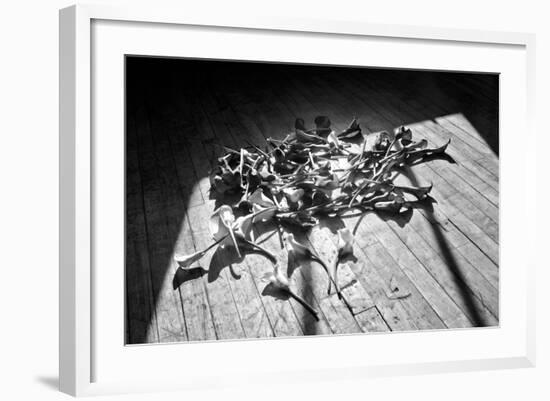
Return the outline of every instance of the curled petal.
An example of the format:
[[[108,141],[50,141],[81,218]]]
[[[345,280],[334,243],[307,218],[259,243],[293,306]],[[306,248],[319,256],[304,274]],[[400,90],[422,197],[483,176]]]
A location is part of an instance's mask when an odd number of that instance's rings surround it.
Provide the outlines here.
[[[248,198],[248,201],[254,205],[259,206],[263,208],[267,208],[275,206],[273,201],[266,196],[261,188],[259,188],[253,192]]]
[[[331,131],[327,137],[327,142],[334,145],[336,148],[340,148],[340,143],[338,138],[335,132],[333,131]]]
[[[195,262],[201,259],[206,253],[205,251],[199,251],[201,252],[196,252],[192,254],[187,255],[175,254],[174,256],[174,260],[178,263],[180,268],[184,269],[188,269]]]
[[[316,131],[318,135],[322,134],[325,135],[329,134],[331,130],[331,122],[328,116],[317,116],[314,121],[314,122],[316,126]]]
[[[295,203],[302,199],[303,195],[304,196],[305,192],[303,189],[299,188],[287,188],[282,190],[289,202]]]
[[[405,202],[403,198],[401,197],[396,197],[396,198],[390,201],[380,201],[375,203],[374,205],[374,209],[388,212],[393,212],[398,213],[401,209],[401,208],[405,206]]]
[[[288,278],[286,276],[282,271],[279,266],[279,264],[275,264],[273,272],[266,273],[266,275],[264,275],[264,279],[274,286],[274,287],[288,291],[290,291],[289,282]]]
[[[321,176],[315,177],[315,185],[322,188],[327,189],[336,189],[339,185],[339,181],[336,175],[335,174],[331,174],[327,176]]]
[[[422,200],[426,198],[431,190],[433,186],[433,184],[429,185],[431,186],[419,187],[413,187],[399,186],[395,188],[398,189],[402,191],[403,193],[407,193],[412,195],[416,197],[418,200]]]
[[[313,134],[307,133],[301,130],[296,130],[295,135],[295,139],[300,143],[305,143],[309,142],[316,143],[324,143],[325,141],[324,139],[316,134]]]
[[[351,231],[348,228],[338,229],[338,254],[340,258],[344,258],[353,254],[353,249],[354,237]]]
[[[406,143],[411,142],[412,140],[412,131],[404,126],[401,126],[395,130],[395,138],[396,140],[400,140]]]
[[[284,238],[288,253],[299,259],[307,258],[311,257],[312,254],[310,249],[296,241],[293,234],[289,233]]]
[[[221,205],[212,215],[210,221],[211,233],[216,241],[227,234],[229,229],[235,221],[235,217],[231,207],[227,205]]]
[[[274,216],[277,209],[276,207],[264,208],[260,208],[255,205],[252,208],[257,209],[253,213],[238,217],[232,227],[235,233],[244,238],[249,238],[249,235],[255,222],[265,222],[271,220]]]
[[[357,136],[361,134],[361,129],[357,119],[355,117],[353,120],[348,127],[348,128],[339,134],[338,137],[343,138],[352,138]]]
[[[391,141],[390,142],[390,137],[388,133],[384,131],[377,135],[376,142],[375,141],[374,149],[378,151],[385,151],[389,148]]]
[[[192,264],[200,259],[205,256],[208,251],[217,245],[227,237],[227,235],[221,238],[207,247],[207,248],[202,251],[196,252],[192,254],[184,255],[178,254],[174,254],[173,259],[178,263],[180,268],[185,269],[189,269]]]
[[[210,219],[210,227],[214,240],[220,241],[224,238],[229,234],[231,237],[234,246],[239,257],[241,257],[240,251],[236,240],[234,231],[233,226],[235,222],[235,217],[231,207],[227,205],[222,205],[214,212]]]
[[[307,129],[305,126],[305,121],[301,118],[297,118],[295,121],[295,128],[296,130],[307,131]]]
[[[246,215],[238,217],[235,222],[233,226],[235,233],[239,236],[244,238],[248,238],[252,229],[254,213]]]

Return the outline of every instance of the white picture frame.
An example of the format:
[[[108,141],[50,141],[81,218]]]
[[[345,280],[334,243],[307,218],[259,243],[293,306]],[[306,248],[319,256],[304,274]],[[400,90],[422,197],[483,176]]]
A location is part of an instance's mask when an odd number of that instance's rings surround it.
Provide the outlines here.
[[[234,385],[230,371],[235,367],[235,374],[246,373],[258,386],[276,380],[314,380],[345,377],[359,380],[363,377],[535,366],[534,314],[534,270],[536,263],[533,240],[536,211],[525,194],[514,199],[516,212],[507,206],[511,201],[507,183],[518,179],[534,186],[534,178],[527,173],[536,169],[535,148],[518,150],[523,164],[515,169],[507,161],[507,132],[522,127],[527,139],[535,142],[535,133],[532,126],[534,106],[534,34],[441,29],[423,27],[369,24],[365,22],[283,19],[245,15],[238,18],[219,15],[186,14],[183,10],[164,10],[153,7],[135,8],[113,8],[106,6],[79,5],[60,10],[60,390],[73,395],[86,395],[148,391],[195,389]],[[149,29],[147,39],[139,43],[141,54],[176,56],[177,43],[168,43],[156,53],[154,47],[159,38],[185,31],[185,27],[206,31],[215,30],[217,35],[235,34],[242,38],[261,33],[266,41],[280,42],[282,35],[304,37],[308,40],[384,40],[386,45],[403,41],[436,47],[441,51],[450,46],[457,52],[479,49],[482,59],[485,48],[501,49],[512,62],[504,84],[517,86],[518,99],[509,99],[511,92],[503,86],[501,107],[503,144],[501,153],[502,199],[503,243],[512,242],[515,230],[524,234],[515,243],[516,249],[503,251],[501,257],[504,265],[518,261],[522,272],[509,270],[502,278],[502,320],[499,328],[481,331],[468,331],[403,333],[386,340],[387,336],[368,337],[373,347],[391,346],[400,356],[394,358],[370,352],[370,360],[363,362],[352,358],[337,362],[315,359],[315,346],[342,347],[366,347],[365,336],[326,337],[322,339],[307,338],[271,341],[249,341],[197,344],[185,348],[185,355],[197,369],[178,373],[180,378],[166,373],[174,367],[158,368],[158,361],[182,350],[182,344],[124,348],[123,333],[107,333],[97,329],[111,322],[94,296],[99,285],[108,294],[123,290],[116,278],[113,285],[105,286],[105,275],[95,272],[102,260],[95,239],[103,226],[98,219],[105,217],[96,194],[105,181],[96,179],[120,151],[118,145],[113,146],[110,154],[100,154],[106,147],[94,139],[94,130],[101,126],[101,112],[96,113],[93,96],[105,96],[92,82],[93,76],[104,68],[102,61],[113,51],[123,55],[124,30],[137,42],[140,30]],[[248,371],[245,365],[262,353],[275,357],[289,351],[300,352],[306,362],[288,370],[282,362]],[[219,370],[205,374],[200,359],[210,360],[216,355],[223,355],[223,360],[242,359],[241,366],[220,363]],[[385,62],[375,61],[376,66],[422,68],[422,62],[404,59],[400,65],[388,56]],[[454,67],[450,58],[432,68],[469,70],[469,59]],[[116,94],[120,95],[122,71],[117,69],[112,77],[101,75],[97,82],[114,79]],[[145,365],[156,367],[144,373],[145,379],[131,369],[141,359]],[[505,113],[511,109],[502,106],[523,107],[513,121]],[[424,346],[434,347],[433,354],[427,348],[420,359],[418,351],[407,351],[407,343],[417,350]],[[107,343],[120,345],[120,354],[108,352]],[[114,35],[122,40],[106,45],[105,35]],[[268,45],[265,54],[256,53],[255,59],[270,60]],[[478,348],[465,352],[460,344],[479,344]],[[119,112],[123,106],[115,96],[113,112]],[[455,354],[442,352],[446,344],[453,344]],[[106,61],[105,67],[120,66],[121,60],[117,55],[115,64]],[[123,375],[103,373],[108,365]],[[125,240],[116,237],[112,245],[120,248]],[[112,181],[105,185],[121,185],[115,173]],[[114,143],[120,144],[118,136],[124,133],[116,129]],[[515,321],[506,311],[514,306]],[[203,49],[202,57],[208,56],[210,50]],[[497,67],[483,70],[501,72]],[[513,295],[508,288],[518,287]],[[506,300],[514,296],[514,305]],[[120,310],[117,303],[113,316]],[[496,58],[485,62],[498,63]],[[111,202],[118,205],[116,196]]]

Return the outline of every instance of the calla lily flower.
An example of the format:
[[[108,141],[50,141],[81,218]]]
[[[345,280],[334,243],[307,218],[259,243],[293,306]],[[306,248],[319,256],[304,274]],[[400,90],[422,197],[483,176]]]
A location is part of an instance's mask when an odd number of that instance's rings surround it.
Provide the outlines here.
[[[433,184],[429,185],[431,186],[422,187],[414,188],[416,187],[396,186],[395,188],[402,191],[402,192],[411,194],[417,198],[418,200],[422,200],[426,198],[431,190],[433,186]]]
[[[338,135],[338,137],[343,138],[353,138],[361,134],[361,129],[357,119],[355,118],[354,118],[346,130],[345,130]]]
[[[295,121],[295,128],[296,130],[307,131],[307,129],[305,126],[305,121],[301,118],[297,118]]]
[[[273,272],[270,272],[264,275],[263,279],[267,281],[275,288],[283,291],[300,303],[307,310],[312,314],[317,321],[319,321],[318,312],[306,301],[295,293],[290,287],[289,281],[287,276],[283,272],[280,268],[278,264],[275,264]]]
[[[280,270],[279,264],[275,264],[273,272],[266,273],[263,278],[275,287],[279,289],[286,290],[288,291],[290,289],[288,277]]]
[[[422,159],[426,157],[432,156],[444,153],[451,141],[450,138],[447,143],[439,147],[431,149],[424,149],[411,152],[407,154],[407,161],[409,164],[413,164],[417,161]]]
[[[337,243],[338,250],[338,254],[339,258],[344,258],[352,255],[353,251],[354,237],[351,231],[348,228],[338,229],[337,235],[338,233],[338,245]]]
[[[407,143],[412,141],[412,131],[404,126],[401,126],[395,130],[395,136],[396,140],[400,140],[403,142]]]
[[[295,203],[301,200],[305,193],[304,189],[298,188],[286,188],[282,190],[289,202]]]
[[[307,133],[301,130],[296,130],[294,134],[296,140],[300,143],[305,143],[309,142],[316,143],[325,143],[325,140],[317,134],[313,134]]]
[[[274,202],[266,196],[261,188],[257,188],[248,198],[248,201],[254,205],[255,205],[259,206],[263,208],[267,208],[275,206]]]
[[[210,220],[210,225],[214,240],[219,243],[226,238],[230,237],[232,241],[239,258],[243,257],[242,256],[239,245],[243,246],[261,253],[275,263],[277,258],[270,252],[260,246],[255,244],[247,239],[248,236],[251,231],[252,225],[255,221],[265,221],[273,216],[277,207],[266,208],[254,213],[236,219],[230,206],[223,205],[215,211]]]
[[[247,239],[252,230],[252,225],[257,221],[264,222],[271,220],[274,216],[277,209],[276,207],[272,207],[268,208],[261,208],[253,213],[247,215],[241,216],[235,220],[235,222],[232,226],[234,231],[237,236],[242,238]]]
[[[235,217],[231,207],[227,205],[222,205],[214,212],[210,219],[210,225],[212,234],[215,241],[219,241],[222,237],[226,237],[228,233],[232,240],[234,246],[239,258],[241,257],[240,250],[234,232],[233,225],[235,222]]]
[[[402,197],[399,196],[392,200],[388,201],[383,201],[375,202],[374,204],[374,208],[381,211],[399,213],[402,207],[406,206],[407,204]]]
[[[173,258],[178,264],[180,268],[184,269],[188,269],[192,268],[192,264],[204,257],[208,251],[225,239],[227,235],[222,237],[217,241],[212,244],[205,249],[201,251],[186,255],[178,254],[174,254]]]
[[[287,248],[288,254],[298,260],[310,259],[316,262],[321,265],[327,274],[329,278],[329,282],[328,293],[330,293],[330,287],[332,282],[337,290],[339,297],[342,297],[337,285],[332,277],[326,264],[316,255],[307,247],[295,240],[294,236],[291,232],[284,237],[285,245]]]
[[[330,174],[329,176],[325,177],[323,176],[315,177],[315,185],[323,189],[331,190],[335,189],[339,187],[339,181],[335,174]]]
[[[284,237],[286,247],[289,255],[291,255],[298,259],[307,259],[313,257],[312,251],[308,248],[295,240],[294,234],[290,233]]]
[[[389,134],[385,131],[378,134],[374,147],[375,150],[381,151],[385,151],[389,150],[390,143],[391,143]]]
[[[338,267],[342,259],[353,255],[353,249],[354,237],[351,231],[348,228],[338,229],[337,256],[335,261],[334,272],[334,276],[333,281],[334,281],[336,292],[341,299],[341,294],[340,289],[338,285],[338,277],[337,273]],[[330,286],[329,289],[330,292]]]
[[[331,122],[329,117],[325,116],[317,116],[314,120],[314,122],[316,126],[316,133],[319,135],[328,135],[331,131]]]
[[[327,142],[334,145],[334,147],[338,148],[339,150],[340,146],[340,142],[335,132],[333,131],[331,131],[327,137]]]

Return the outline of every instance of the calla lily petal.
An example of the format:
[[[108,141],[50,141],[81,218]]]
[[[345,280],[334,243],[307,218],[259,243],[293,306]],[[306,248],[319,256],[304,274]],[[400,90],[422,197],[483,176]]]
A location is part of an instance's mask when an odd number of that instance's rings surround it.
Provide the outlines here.
[[[327,137],[327,142],[334,145],[336,148],[340,148],[340,143],[338,138],[335,132],[333,131],[331,131]]]
[[[210,228],[211,234],[216,241],[229,234],[230,227],[232,226],[235,220],[235,217],[232,210],[230,206],[226,205],[222,205],[213,213],[210,219]]]
[[[201,252],[196,252],[192,254],[187,255],[175,254],[174,256],[174,260],[178,263],[180,268],[184,269],[188,269],[194,263],[202,258],[206,253],[205,251],[199,251]]]
[[[275,206],[274,202],[266,196],[261,188],[257,188],[248,198],[248,201],[254,205],[255,205],[259,206],[263,208],[267,208]]]
[[[298,295],[290,288],[290,284],[287,276],[283,273],[278,264],[275,264],[273,272],[266,273],[263,278],[263,280],[268,281],[270,285],[280,290],[284,291],[298,302],[307,310],[312,314],[315,320],[319,321],[318,313],[308,302]]]
[[[361,129],[357,119],[355,118],[354,118],[346,130],[345,130],[338,135],[338,137],[343,138],[352,138],[361,134]]]
[[[286,188],[282,190],[289,202],[295,203],[302,199],[303,195],[304,196],[305,192],[303,189],[299,188]]]
[[[351,231],[348,228],[338,229],[337,235],[338,233],[338,254],[341,259],[345,257],[350,256],[354,253],[353,252],[354,237]]]
[[[290,233],[285,236],[284,241],[285,241],[285,245],[289,254],[299,259],[310,258],[312,254],[311,250],[305,246],[295,240],[294,234]]]
[[[289,283],[288,279],[284,273],[280,270],[279,264],[275,264],[273,272],[270,272],[265,275],[264,278],[266,280],[275,287],[281,289],[289,291]]]
[[[191,268],[191,265],[205,256],[208,251],[217,245],[227,237],[227,233],[226,236],[222,237],[218,240],[210,245],[206,249],[194,253],[185,255],[179,254],[174,254],[173,259],[178,263],[180,268],[185,269]]]
[[[234,247],[240,259],[241,256],[240,250],[236,240],[234,231],[233,226],[235,222],[235,217],[233,211],[231,207],[227,205],[222,205],[215,211],[211,217],[210,222],[211,231],[214,239],[218,241],[225,237],[226,237],[228,233],[231,237]]]

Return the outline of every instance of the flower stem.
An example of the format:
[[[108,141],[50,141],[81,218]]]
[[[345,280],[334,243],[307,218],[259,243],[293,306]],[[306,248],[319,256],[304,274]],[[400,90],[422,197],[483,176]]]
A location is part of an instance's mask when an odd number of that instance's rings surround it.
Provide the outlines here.
[[[298,302],[307,310],[312,314],[316,321],[320,321],[319,320],[318,312],[302,298],[291,290],[286,288],[286,292],[293,298]]]
[[[329,282],[328,293],[330,293],[331,286],[331,282],[334,286],[339,299],[343,299],[346,303],[347,305],[347,302],[341,292],[335,280],[330,273],[328,268],[326,264],[317,256],[312,253],[311,255],[311,259],[316,262],[320,264],[324,269],[326,272],[329,279]]]
[[[255,249],[268,258],[274,264],[276,264],[277,260],[275,255],[264,248],[244,238],[241,238],[241,242],[242,241],[248,245]]]

